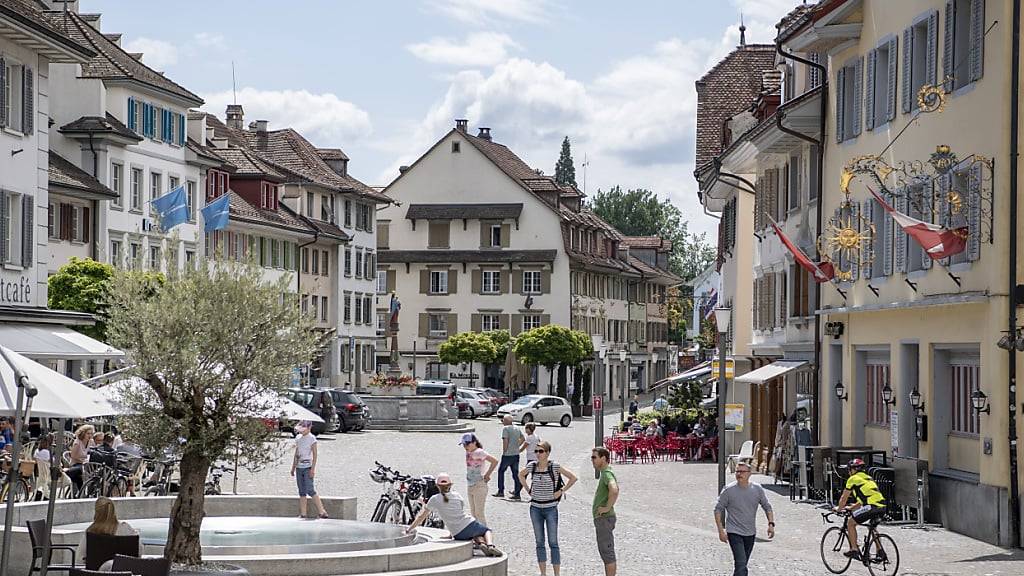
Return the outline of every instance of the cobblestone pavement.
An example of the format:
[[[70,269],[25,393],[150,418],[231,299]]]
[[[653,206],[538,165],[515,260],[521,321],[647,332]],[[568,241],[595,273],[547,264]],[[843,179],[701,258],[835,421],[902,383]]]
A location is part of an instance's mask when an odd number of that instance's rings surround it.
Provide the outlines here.
[[[663,462],[651,464],[623,464],[614,466],[621,487],[616,535],[620,575],[725,575],[732,574],[730,548],[718,541],[712,514],[715,499],[716,465]],[[409,474],[452,473],[457,489],[465,493],[463,453],[457,435],[372,431],[322,436],[319,446],[320,466],[315,480],[321,494],[357,496],[360,519],[368,519],[381,490],[367,475],[375,459]],[[553,458],[577,473],[581,479],[560,506],[560,543],[565,576],[603,575],[594,540],[590,504],[595,484],[588,451],[594,436],[592,421],[580,420],[567,427],[539,426],[539,435],[553,444]],[[1024,552],[1011,552],[940,529],[921,531],[891,527],[884,530],[895,538],[902,556],[900,574],[923,576],[968,575],[1024,575]],[[777,534],[774,541],[757,540],[750,565],[750,575],[827,575],[819,557],[818,544],[824,528],[818,511],[810,504],[790,503],[787,487],[768,492],[776,514]],[[528,505],[489,497],[486,514],[498,546],[510,556],[509,575],[537,574]],[[286,458],[255,475],[240,473],[239,493],[295,494],[294,480],[288,475],[290,460]],[[500,423],[493,418],[476,420],[477,433],[488,452],[500,453]],[[846,574],[868,574],[864,566],[854,564]],[[759,536],[764,539],[766,526],[763,514],[759,519]],[[771,488],[771,477],[755,477],[755,481]],[[231,478],[225,478],[225,487],[231,486]],[[491,493],[497,480],[491,479]]]

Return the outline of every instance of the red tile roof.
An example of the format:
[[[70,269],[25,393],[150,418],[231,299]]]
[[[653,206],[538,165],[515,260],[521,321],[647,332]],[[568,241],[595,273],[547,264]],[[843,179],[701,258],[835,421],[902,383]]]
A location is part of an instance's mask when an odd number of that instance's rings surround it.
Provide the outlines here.
[[[672,242],[657,236],[625,236],[622,240],[623,244],[630,247],[634,247],[644,249],[671,250],[672,246]]]

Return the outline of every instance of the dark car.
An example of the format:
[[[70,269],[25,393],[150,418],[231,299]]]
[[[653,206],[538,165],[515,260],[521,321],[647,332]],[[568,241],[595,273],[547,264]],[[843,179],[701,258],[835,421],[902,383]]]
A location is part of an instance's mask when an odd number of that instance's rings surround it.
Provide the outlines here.
[[[289,388],[284,391],[283,395],[293,401],[321,417],[325,422],[312,422],[312,433],[318,435],[328,431],[334,431],[338,426],[338,417],[330,390],[310,388]]]
[[[495,411],[502,406],[506,404],[510,401],[507,395],[500,391],[492,388],[469,388],[482,393],[492,399],[492,403]]]
[[[357,431],[365,429],[370,419],[369,409],[360,397],[350,391],[341,389],[330,389],[330,393],[338,416],[338,431],[345,433],[351,430]]]

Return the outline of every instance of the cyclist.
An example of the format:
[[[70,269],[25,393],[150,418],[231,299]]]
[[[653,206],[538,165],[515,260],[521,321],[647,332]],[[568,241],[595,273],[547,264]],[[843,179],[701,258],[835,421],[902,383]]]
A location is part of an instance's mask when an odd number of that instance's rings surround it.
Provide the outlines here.
[[[857,525],[867,523],[874,519],[883,517],[886,512],[886,501],[875,482],[864,470],[865,464],[862,459],[856,458],[848,463],[849,476],[836,509],[853,512],[851,516],[847,519],[848,535],[850,550],[843,554],[848,557],[857,560],[861,559],[857,543]],[[852,496],[854,502],[847,505]]]

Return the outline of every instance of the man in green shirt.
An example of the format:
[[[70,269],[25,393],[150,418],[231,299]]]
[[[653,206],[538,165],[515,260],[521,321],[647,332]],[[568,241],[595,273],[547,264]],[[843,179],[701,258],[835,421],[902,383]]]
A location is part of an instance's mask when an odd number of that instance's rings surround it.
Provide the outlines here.
[[[597,447],[592,450],[591,460],[594,468],[599,474],[599,480],[593,501],[593,514],[599,553],[604,564],[606,576],[615,576],[617,568],[613,533],[616,521],[614,506],[618,498],[619,490],[614,473],[610,467],[610,453],[605,447]]]

